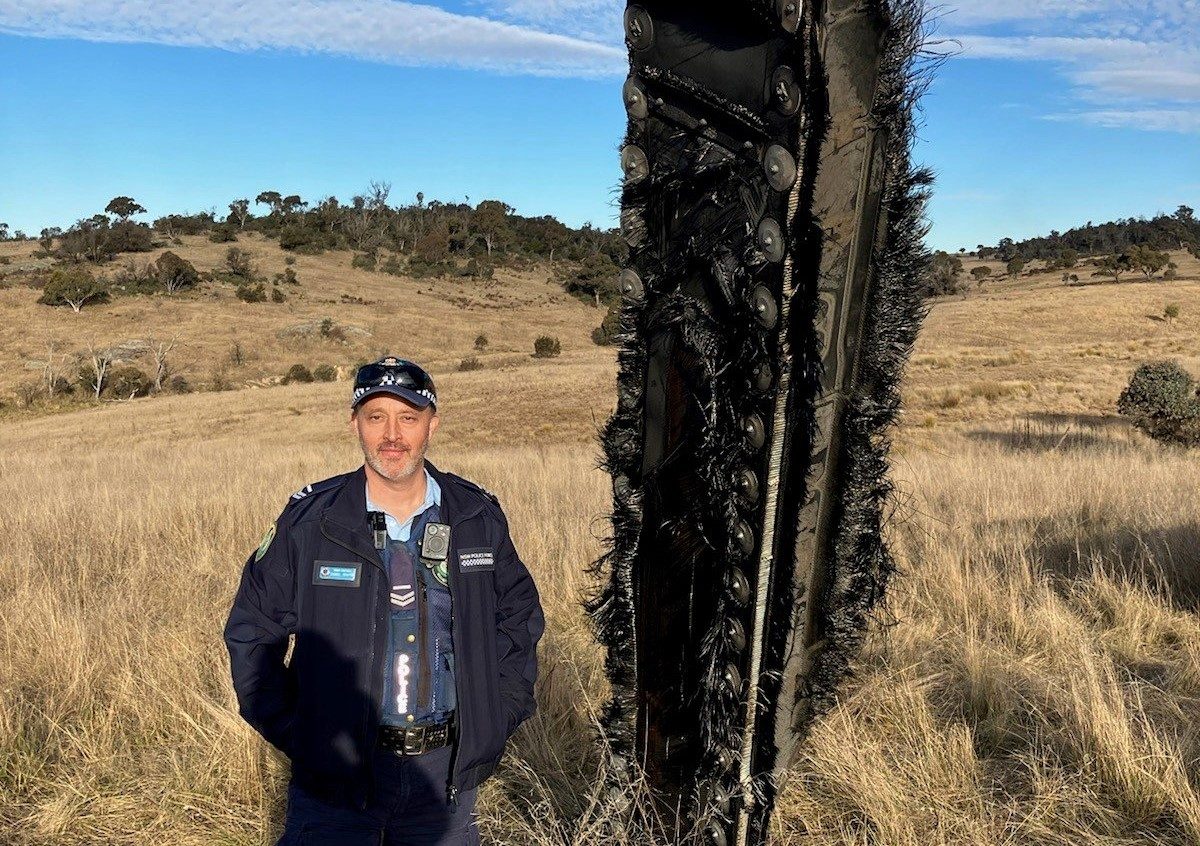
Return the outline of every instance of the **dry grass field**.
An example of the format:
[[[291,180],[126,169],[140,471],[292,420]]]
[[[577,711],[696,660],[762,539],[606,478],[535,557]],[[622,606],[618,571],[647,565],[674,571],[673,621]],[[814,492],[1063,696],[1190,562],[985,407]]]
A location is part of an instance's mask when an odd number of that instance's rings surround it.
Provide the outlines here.
[[[894,462],[898,488],[889,533],[902,571],[840,705],[819,722],[781,800],[776,839],[780,844],[981,844],[1192,844],[1200,842],[1200,468],[1195,453],[1159,448],[1112,417],[1116,396],[1139,360],[1170,354],[1195,367],[1200,357],[1200,268],[1186,265],[1179,281],[1068,287],[1028,278],[933,304],[906,386],[908,410]],[[347,384],[343,382],[145,399],[0,424],[0,821],[0,844],[269,845],[278,828],[287,766],[237,718],[220,632],[242,563],[292,489],[358,463],[344,425]],[[445,410],[434,462],[477,479],[499,495],[548,608],[537,714],[515,737],[501,774],[485,788],[480,817],[488,842],[529,846],[629,842],[612,832],[612,810],[596,792],[602,765],[592,729],[606,686],[578,601],[606,527],[607,481],[597,470],[592,435],[612,404],[613,357],[586,340],[595,311],[569,300],[545,325],[546,303],[496,315],[479,305],[459,310],[458,348],[441,355],[434,325],[394,341],[433,359]],[[560,333],[564,357],[466,373],[452,372],[473,336],[466,323],[493,319],[496,337]],[[191,344],[228,343],[196,304],[139,300],[61,318],[82,326],[121,325],[107,309],[194,309]],[[1153,319],[1168,301],[1182,305],[1173,327]],[[23,340],[3,334],[0,349],[9,364]],[[217,301],[214,321],[253,306]],[[334,319],[368,323],[331,304]],[[410,284],[367,275],[363,285]]]

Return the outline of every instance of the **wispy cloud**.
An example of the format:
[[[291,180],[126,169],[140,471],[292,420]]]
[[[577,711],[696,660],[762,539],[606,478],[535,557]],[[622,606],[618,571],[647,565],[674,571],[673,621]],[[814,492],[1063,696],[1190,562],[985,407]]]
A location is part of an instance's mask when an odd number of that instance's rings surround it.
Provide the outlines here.
[[[1010,0],[1001,4],[991,0],[961,0],[943,16],[943,29],[955,28],[965,58],[1047,62],[1061,69],[1077,107],[1049,118],[1079,121],[1105,127],[1131,127],[1149,130],[1191,133],[1200,132],[1200,0]]]
[[[0,0],[0,32],[28,36],[211,47],[235,51],[275,49],[326,53],[400,65],[420,65],[471,68],[506,73],[580,77],[606,77],[622,73],[625,65],[625,51],[618,46],[562,32],[549,31],[507,20],[452,13],[433,6],[390,0],[180,0],[169,3],[135,0]]]

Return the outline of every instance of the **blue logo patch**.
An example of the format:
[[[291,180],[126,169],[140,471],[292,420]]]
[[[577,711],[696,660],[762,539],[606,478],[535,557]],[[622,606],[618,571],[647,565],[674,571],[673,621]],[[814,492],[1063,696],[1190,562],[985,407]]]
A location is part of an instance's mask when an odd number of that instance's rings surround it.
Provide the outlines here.
[[[322,579],[327,579],[339,581],[353,581],[357,575],[357,570],[352,567],[339,567],[323,566],[319,568],[319,577]]]
[[[361,563],[352,562],[315,561],[312,580],[313,585],[323,585],[335,587],[358,587],[361,582]]]

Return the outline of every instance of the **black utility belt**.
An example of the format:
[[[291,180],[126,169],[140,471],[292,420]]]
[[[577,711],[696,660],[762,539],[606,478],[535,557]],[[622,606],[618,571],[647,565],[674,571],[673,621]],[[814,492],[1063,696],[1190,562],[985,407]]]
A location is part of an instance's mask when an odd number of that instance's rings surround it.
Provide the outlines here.
[[[452,721],[438,724],[425,726],[399,727],[381,724],[379,732],[379,742],[382,747],[398,755],[406,756],[419,755],[449,745],[453,739],[453,726]]]

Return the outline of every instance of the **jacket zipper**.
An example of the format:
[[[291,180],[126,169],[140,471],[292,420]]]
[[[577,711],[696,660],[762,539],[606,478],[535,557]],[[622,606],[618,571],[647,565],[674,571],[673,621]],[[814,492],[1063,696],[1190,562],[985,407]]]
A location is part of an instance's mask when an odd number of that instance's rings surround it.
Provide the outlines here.
[[[417,696],[417,708],[424,708],[431,705],[431,668],[429,659],[428,639],[429,618],[427,589],[424,572],[418,572],[418,566],[414,566],[414,574],[419,582],[418,597],[418,643],[419,657],[418,662],[419,670]]]
[[[373,750],[377,739],[377,728],[370,725],[371,703],[378,704],[383,695],[377,688],[386,668],[375,666],[375,642],[378,622],[379,590],[374,590],[372,598],[370,638],[367,664],[371,669],[370,698],[362,719],[365,750]],[[360,809],[365,810],[372,791],[374,776],[372,767],[366,767],[367,790],[364,796],[359,802]],[[333,537],[326,531],[322,520],[321,532],[326,539],[346,549],[360,558],[367,559],[360,551]],[[387,573],[387,564],[380,558],[377,562],[383,572]]]
[[[456,711],[447,788],[447,800],[452,813],[457,812],[459,795],[457,766],[460,746],[460,734],[459,727],[461,723],[457,712],[462,710],[464,702],[460,680],[461,672],[461,662],[457,660],[453,677],[456,696]],[[447,552],[447,588],[450,598],[451,646],[454,656],[461,656],[460,648],[456,641],[457,629],[455,622],[455,606],[454,587],[455,583],[454,568],[450,559],[453,554],[454,536],[452,531],[449,548]]]

